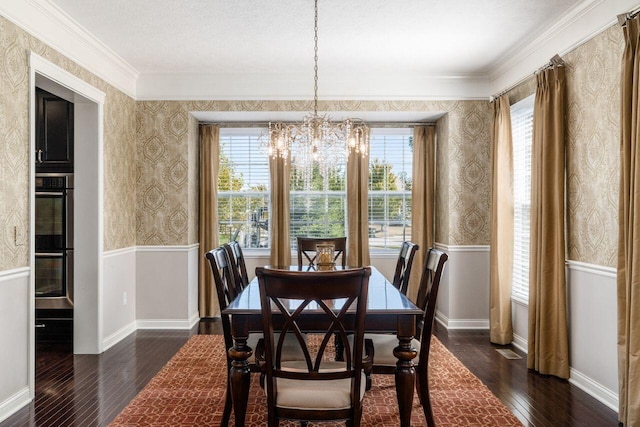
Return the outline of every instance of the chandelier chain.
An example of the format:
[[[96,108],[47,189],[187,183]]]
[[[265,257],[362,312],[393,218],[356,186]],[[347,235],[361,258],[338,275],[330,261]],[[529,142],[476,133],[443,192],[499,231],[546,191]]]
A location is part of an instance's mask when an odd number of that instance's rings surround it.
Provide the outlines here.
[[[352,155],[357,154],[363,158],[367,156],[369,146],[370,132],[369,128],[362,120],[348,118],[338,122],[333,122],[327,114],[318,116],[318,0],[314,0],[314,83],[313,114],[306,115],[301,123],[269,122],[268,139],[264,144],[270,157],[274,159],[282,159],[286,164],[289,160],[295,171],[295,179],[303,184],[305,189],[310,189],[312,178],[319,175],[322,179],[324,187],[328,188],[329,175],[339,170],[342,161]]]
[[[315,6],[314,29],[314,115],[317,116],[318,106],[318,44],[318,0],[315,0]]]

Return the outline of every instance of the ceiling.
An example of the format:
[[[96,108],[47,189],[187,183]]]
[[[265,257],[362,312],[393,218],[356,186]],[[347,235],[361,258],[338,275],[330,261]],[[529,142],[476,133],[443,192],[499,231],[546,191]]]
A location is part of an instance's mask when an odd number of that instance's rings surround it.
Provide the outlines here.
[[[384,0],[319,0],[319,74],[356,73],[386,74],[399,72],[438,76],[476,76],[490,73],[494,64],[511,51],[534,39],[576,5],[581,0],[406,0],[399,2]],[[56,5],[141,73],[206,73],[220,74],[313,72],[313,31],[314,13],[312,0],[281,0],[275,1],[229,0],[52,0]]]
[[[215,100],[246,103],[240,110],[264,111],[270,109],[286,114],[288,100],[313,100],[313,0],[48,0],[0,1],[0,14],[135,100]],[[383,100],[392,103],[384,110],[405,111],[406,120],[419,120],[424,111],[409,115],[407,101],[485,100],[527,78],[556,54],[564,55],[617,22],[615,15],[637,9],[639,0],[402,0],[319,0],[319,64],[318,95],[320,101],[342,101],[327,108],[362,112],[373,120],[385,120],[377,112]],[[232,117],[236,121],[253,119],[249,117]],[[417,110],[424,110],[424,105],[414,104]],[[264,101],[280,101],[270,105]],[[435,110],[430,116],[442,114]]]

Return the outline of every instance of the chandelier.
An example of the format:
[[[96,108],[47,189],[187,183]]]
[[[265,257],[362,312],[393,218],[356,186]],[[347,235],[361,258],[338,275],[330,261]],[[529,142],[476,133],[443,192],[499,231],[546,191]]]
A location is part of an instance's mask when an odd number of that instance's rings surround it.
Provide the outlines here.
[[[342,154],[348,156],[354,153],[366,157],[369,147],[369,128],[362,120],[349,118],[339,122],[335,122],[327,115],[318,115],[318,0],[315,1],[314,38],[314,102],[313,112],[304,117],[302,123],[285,123],[281,122],[269,123],[267,152],[271,158],[282,158],[286,163],[290,159],[292,167],[309,180],[316,165],[320,174],[326,178],[328,172],[336,166]]]

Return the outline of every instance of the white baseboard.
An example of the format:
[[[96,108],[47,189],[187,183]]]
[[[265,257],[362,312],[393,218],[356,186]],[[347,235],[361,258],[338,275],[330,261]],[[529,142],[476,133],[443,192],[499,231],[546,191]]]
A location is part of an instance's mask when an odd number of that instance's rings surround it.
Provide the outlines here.
[[[516,348],[520,350],[526,354],[528,353],[528,342],[522,336],[515,334],[513,336],[513,340],[511,344]]]
[[[192,318],[186,319],[149,319],[137,320],[137,329],[165,329],[182,330],[186,330],[190,329],[198,323],[200,318],[198,312],[190,317]]]
[[[439,311],[436,311],[436,320],[448,330],[474,329],[475,330],[489,330],[489,319],[449,319]]]
[[[29,388],[25,387],[17,393],[11,396],[3,402],[0,402],[0,422],[6,419],[31,402],[31,398]]]
[[[134,321],[104,339],[103,344],[103,351],[105,351],[112,347],[119,342],[128,336],[132,333],[136,331],[136,322]]]
[[[612,391],[578,371],[570,367],[570,376],[569,383],[579,388],[605,405],[617,413],[619,406],[619,395]]]

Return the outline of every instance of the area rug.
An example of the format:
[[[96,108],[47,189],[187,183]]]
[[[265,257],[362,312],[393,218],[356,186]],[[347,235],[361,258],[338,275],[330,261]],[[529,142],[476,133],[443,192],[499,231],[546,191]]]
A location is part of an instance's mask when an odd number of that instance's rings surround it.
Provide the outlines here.
[[[218,335],[198,335],[190,338],[184,346],[115,419],[110,426],[219,426],[222,415],[226,385],[226,367],[223,337]],[[522,426],[519,421],[496,396],[437,340],[433,336],[430,358],[430,373],[431,399],[436,425],[453,427],[468,426]],[[393,375],[373,375],[373,388],[366,393],[363,402],[362,426],[399,426],[399,420]],[[267,414],[264,393],[258,382],[258,375],[251,375],[251,386],[246,418],[246,426],[265,426]],[[411,426],[426,426],[425,418],[417,395],[414,395]],[[280,426],[299,426],[299,423],[281,422]],[[321,423],[322,426],[344,425],[344,423]]]

